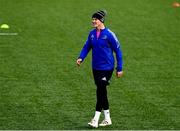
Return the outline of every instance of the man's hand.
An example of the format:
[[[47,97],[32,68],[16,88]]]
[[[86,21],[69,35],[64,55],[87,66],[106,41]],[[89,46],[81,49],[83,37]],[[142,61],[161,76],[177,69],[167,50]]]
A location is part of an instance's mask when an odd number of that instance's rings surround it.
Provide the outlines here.
[[[123,76],[123,71],[117,71],[116,74],[117,78],[119,78]]]
[[[82,62],[82,59],[80,58],[78,58],[76,62],[77,65],[80,66]]]

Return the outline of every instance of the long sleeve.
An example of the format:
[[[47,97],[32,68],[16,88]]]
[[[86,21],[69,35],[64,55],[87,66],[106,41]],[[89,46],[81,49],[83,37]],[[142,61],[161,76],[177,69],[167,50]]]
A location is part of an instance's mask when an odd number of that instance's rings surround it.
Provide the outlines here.
[[[79,57],[80,58],[83,60],[84,60],[91,48],[91,45],[89,35],[88,38],[82,49],[80,54]]]
[[[117,38],[116,36],[112,31],[110,37],[111,46],[116,55],[117,65],[116,70],[118,71],[122,71],[123,64],[122,53],[121,49],[120,48],[120,43]]]

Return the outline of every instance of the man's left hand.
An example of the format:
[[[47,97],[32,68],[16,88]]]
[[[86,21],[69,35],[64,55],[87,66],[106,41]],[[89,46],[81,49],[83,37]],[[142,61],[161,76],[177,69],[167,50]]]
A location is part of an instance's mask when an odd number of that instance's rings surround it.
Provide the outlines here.
[[[117,71],[116,74],[117,78],[119,78],[123,76],[123,71]]]

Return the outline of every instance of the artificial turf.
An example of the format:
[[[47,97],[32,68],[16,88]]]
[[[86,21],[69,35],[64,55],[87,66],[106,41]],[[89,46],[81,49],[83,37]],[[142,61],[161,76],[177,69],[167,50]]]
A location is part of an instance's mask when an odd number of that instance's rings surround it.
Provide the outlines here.
[[[90,121],[94,114],[96,98],[95,93],[96,87],[95,87],[91,70],[91,52],[79,69],[76,65],[76,60],[83,45],[87,38],[88,34],[91,29],[91,16],[97,9],[106,9],[108,13],[105,23],[107,27],[116,33],[121,43],[124,64],[123,68],[124,74],[123,78],[118,79],[113,75],[111,84],[108,88],[108,93],[111,115],[113,124],[109,127],[97,129],[122,130],[143,130],[180,129],[180,27],[180,8],[171,7],[174,0],[110,0],[42,0],[0,0],[0,25],[4,23],[9,25],[10,29],[0,29],[0,33],[17,33],[17,35],[0,35],[0,129],[3,130],[21,130],[25,129],[38,130],[40,129],[45,130],[90,129],[86,123]]]

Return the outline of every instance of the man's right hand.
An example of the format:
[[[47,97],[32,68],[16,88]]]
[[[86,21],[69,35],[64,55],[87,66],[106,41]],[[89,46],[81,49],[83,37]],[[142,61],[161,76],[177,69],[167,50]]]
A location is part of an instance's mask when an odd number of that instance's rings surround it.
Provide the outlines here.
[[[82,62],[82,59],[80,58],[78,58],[76,62],[77,65],[80,66]]]

